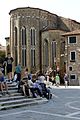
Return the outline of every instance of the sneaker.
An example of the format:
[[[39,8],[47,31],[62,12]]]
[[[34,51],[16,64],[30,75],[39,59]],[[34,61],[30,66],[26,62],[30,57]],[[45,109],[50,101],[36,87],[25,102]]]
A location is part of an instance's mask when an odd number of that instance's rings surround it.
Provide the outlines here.
[[[1,95],[5,95],[5,93],[3,92],[1,92]]]
[[[10,94],[7,90],[6,94],[10,95]]]
[[[12,81],[13,80],[8,80],[8,84],[9,82],[11,85]]]

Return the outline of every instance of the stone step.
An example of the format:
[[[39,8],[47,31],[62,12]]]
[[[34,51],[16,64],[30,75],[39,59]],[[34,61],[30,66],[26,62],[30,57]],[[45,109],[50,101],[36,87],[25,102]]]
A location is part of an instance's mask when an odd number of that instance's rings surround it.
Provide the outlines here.
[[[18,91],[18,89],[9,89],[9,93],[12,94],[13,93],[17,93]]]
[[[4,96],[6,97],[1,97],[0,100],[0,102],[8,101],[13,100],[24,99],[26,97],[24,96]]]
[[[17,83],[15,82],[14,82],[10,84],[8,82],[8,87],[17,87]]]
[[[32,100],[30,99],[27,100],[27,102],[25,102],[14,104],[8,104],[5,106],[1,106],[0,104],[0,110],[4,110],[14,108],[27,106],[32,105],[40,104],[48,102],[49,101],[45,98],[40,99],[34,98],[36,99],[32,98]]]
[[[3,106],[15,104],[19,104],[27,102],[30,102],[36,100],[33,98],[27,98],[27,97],[23,99],[14,99],[16,100],[11,99],[8,101],[0,102],[0,106]],[[41,100],[41,98],[37,98],[37,100]]]
[[[8,86],[8,91],[12,93],[15,92],[19,91],[18,90],[18,86],[14,86],[12,87],[11,85],[9,88]],[[4,87],[4,93],[6,91]]]
[[[8,87],[8,90],[18,90],[18,87],[16,86],[12,86],[14,87]]]
[[[7,97],[14,96],[18,96],[22,95],[22,93],[14,92],[12,94],[11,92],[9,96],[8,94],[2,95],[0,93],[0,98],[4,97],[3,98],[6,96]]]
[[[18,90],[18,87],[14,86],[15,87],[8,87],[8,90],[14,90],[12,91],[17,90]],[[4,90],[5,90],[5,89],[4,88]]]
[[[15,93],[11,93],[10,96],[20,96],[21,95],[22,97],[22,93],[15,92],[17,93],[13,92]]]
[[[8,87],[8,89],[17,89],[18,88],[18,84],[15,82],[11,82],[13,83],[7,83]]]

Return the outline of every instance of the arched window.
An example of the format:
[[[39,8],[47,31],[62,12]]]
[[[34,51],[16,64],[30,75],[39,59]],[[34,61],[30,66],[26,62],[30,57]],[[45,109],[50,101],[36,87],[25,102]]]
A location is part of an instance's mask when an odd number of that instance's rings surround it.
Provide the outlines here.
[[[44,66],[47,67],[48,67],[49,63],[48,60],[49,62],[48,53],[48,42],[45,38],[44,43]]]
[[[26,45],[26,28],[24,26],[22,29],[22,45]]]
[[[36,30],[33,28],[31,28],[31,45],[34,46],[35,46],[36,36]]]

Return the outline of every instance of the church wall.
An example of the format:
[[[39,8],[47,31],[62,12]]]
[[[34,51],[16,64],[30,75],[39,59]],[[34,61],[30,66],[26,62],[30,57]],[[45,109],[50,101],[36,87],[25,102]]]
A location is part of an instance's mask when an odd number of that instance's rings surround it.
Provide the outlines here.
[[[22,63],[21,58],[22,52],[21,52],[23,45],[22,47],[21,38],[21,32],[23,27],[27,28],[26,29],[26,41],[27,43],[25,47],[27,52],[26,53],[26,64],[28,65],[24,66],[29,68],[29,71],[31,71],[31,70],[35,72],[39,70],[40,70],[41,63],[43,67],[43,60],[41,57],[43,56],[43,41],[46,37],[48,41],[49,50],[50,52],[51,50],[51,42],[54,38],[58,42],[56,52],[57,50],[57,57],[59,62],[56,62],[60,64],[60,41],[61,39],[60,32],[56,31],[48,31],[50,29],[57,29],[62,30],[66,32],[66,31],[70,31],[74,29],[76,29],[80,27],[80,24],[74,21],[64,18],[60,17],[55,14],[53,14],[45,10],[40,9],[38,8],[34,8],[26,7],[24,8],[18,8],[10,11],[10,40],[11,54],[15,61],[15,46],[16,48],[17,49],[18,57],[18,63]],[[30,39],[31,41],[31,36],[30,32],[31,28],[35,28],[36,32],[36,42],[35,46],[31,46]],[[31,65],[31,49],[35,49],[35,63],[36,63],[35,67],[32,68]],[[15,45],[15,26],[17,29],[17,42],[18,40],[17,46],[16,46]],[[49,51],[49,64],[51,66],[52,66],[51,59],[51,55]],[[47,32],[42,32],[46,30]],[[42,33],[42,37],[41,35]],[[41,59],[42,61],[40,61]],[[48,27],[48,30],[47,29]],[[41,55],[42,53],[42,56]],[[15,64],[14,65],[15,67]]]

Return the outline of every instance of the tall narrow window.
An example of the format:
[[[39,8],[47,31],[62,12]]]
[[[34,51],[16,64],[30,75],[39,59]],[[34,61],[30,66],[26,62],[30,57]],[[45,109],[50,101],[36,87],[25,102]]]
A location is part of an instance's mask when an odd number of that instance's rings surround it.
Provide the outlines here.
[[[44,40],[44,66],[47,67],[48,67],[48,63],[49,65],[48,60],[48,41],[46,40]]]
[[[15,27],[15,46],[17,46],[17,27]]]
[[[53,57],[56,57],[56,41],[52,41],[52,53]]]
[[[35,67],[35,49],[31,49],[31,67]]]
[[[35,43],[36,33],[35,29],[31,29],[31,45],[33,45],[34,47]]]
[[[21,35],[22,41],[22,66],[25,67],[26,65],[26,28],[24,27],[22,27]]]
[[[65,50],[65,41],[63,42],[61,42],[61,54],[64,54]]]
[[[26,45],[26,28],[24,26],[22,29],[22,45]]]
[[[14,38],[15,48],[15,66],[17,66],[18,60],[18,52],[17,47],[18,43],[17,34],[17,27],[15,27],[15,38],[14,36],[15,40]]]
[[[24,66],[25,68],[26,64],[26,49],[24,48],[22,48],[22,66]]]

